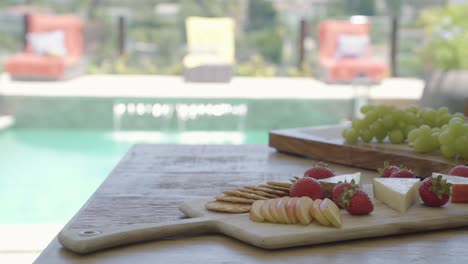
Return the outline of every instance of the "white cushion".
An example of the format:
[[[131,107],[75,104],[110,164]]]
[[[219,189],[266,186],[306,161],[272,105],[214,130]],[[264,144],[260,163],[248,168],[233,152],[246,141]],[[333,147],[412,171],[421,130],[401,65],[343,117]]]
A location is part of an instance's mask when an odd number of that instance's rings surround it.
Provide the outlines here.
[[[366,53],[368,48],[369,42],[369,37],[366,35],[349,35],[343,34],[338,36],[337,51],[336,55],[338,58],[353,57],[363,57]]]
[[[42,55],[47,55],[64,56],[67,52],[65,45],[65,32],[58,30],[54,31],[44,32],[33,32],[27,34],[27,41],[31,46],[34,53]]]

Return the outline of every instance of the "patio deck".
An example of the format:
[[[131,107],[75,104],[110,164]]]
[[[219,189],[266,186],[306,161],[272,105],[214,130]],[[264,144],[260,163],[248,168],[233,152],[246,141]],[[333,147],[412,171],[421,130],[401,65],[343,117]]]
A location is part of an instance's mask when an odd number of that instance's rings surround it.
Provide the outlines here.
[[[311,78],[260,78],[236,77],[229,83],[185,83],[180,76],[114,75],[88,75],[68,81],[52,82],[27,82],[11,81],[7,75],[0,75],[0,97],[54,97],[131,98],[175,98],[214,99],[250,99],[254,100],[273,99],[312,99],[347,99],[352,100],[362,91],[361,87],[349,85],[329,85]],[[0,263],[30,263],[45,247],[60,229],[62,225],[12,225],[0,226],[0,230],[4,235],[0,242]],[[424,82],[418,79],[392,78],[386,80],[380,84],[370,87],[368,99],[374,102],[390,102],[396,104],[417,104],[423,94]],[[24,237],[34,238],[24,244]]]
[[[9,96],[61,96],[102,97],[179,98],[225,98],[234,99],[239,98],[250,99],[350,99],[354,97],[358,86],[348,85],[332,85],[324,83],[312,78],[294,78],[278,77],[272,78],[254,77],[236,77],[229,83],[187,83],[179,76],[120,75],[87,75],[69,81],[51,82],[27,82],[11,81],[7,75],[2,75],[0,79],[0,95]],[[369,100],[401,100],[418,101],[421,97],[425,82],[419,79],[403,78],[389,78],[378,85],[370,86]]]

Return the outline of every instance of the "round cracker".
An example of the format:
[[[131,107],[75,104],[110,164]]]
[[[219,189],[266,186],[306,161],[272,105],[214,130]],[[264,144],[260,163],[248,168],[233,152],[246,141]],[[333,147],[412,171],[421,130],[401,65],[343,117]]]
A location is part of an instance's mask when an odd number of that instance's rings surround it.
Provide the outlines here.
[[[208,210],[219,212],[234,213],[245,213],[249,212],[251,208],[251,204],[239,203],[235,203],[216,201],[211,201],[213,202],[209,202],[205,205]]]
[[[273,185],[265,184],[261,184],[260,187],[263,187],[272,189],[285,192],[289,192],[289,188],[282,187]]]
[[[289,189],[292,185],[291,183],[285,182],[281,182],[271,181],[266,183],[269,185],[270,185],[282,187],[287,188]]]
[[[258,200],[265,200],[269,198],[258,195],[250,193],[245,193],[235,190],[230,190],[222,192],[227,195],[242,197],[244,198]]]
[[[237,191],[248,193],[251,193],[268,198],[279,198],[280,196],[276,194],[269,193],[246,188],[239,188],[241,189],[237,189]]]
[[[280,191],[274,189],[268,188],[257,186],[246,186],[243,188],[254,190],[262,191],[268,193],[274,194],[280,196],[280,197],[289,195],[288,194],[288,192]]]
[[[237,203],[242,203],[251,204],[257,200],[244,198],[242,197],[225,195],[221,195],[214,198],[218,201],[230,202]]]

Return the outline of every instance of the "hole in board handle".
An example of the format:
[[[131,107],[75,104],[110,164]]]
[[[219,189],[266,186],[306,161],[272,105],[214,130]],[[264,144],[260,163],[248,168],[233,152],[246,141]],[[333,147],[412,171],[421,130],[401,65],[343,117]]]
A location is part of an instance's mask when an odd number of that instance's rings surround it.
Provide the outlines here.
[[[79,235],[84,236],[93,236],[101,234],[101,232],[96,230],[83,230],[85,231],[81,231],[79,234]]]

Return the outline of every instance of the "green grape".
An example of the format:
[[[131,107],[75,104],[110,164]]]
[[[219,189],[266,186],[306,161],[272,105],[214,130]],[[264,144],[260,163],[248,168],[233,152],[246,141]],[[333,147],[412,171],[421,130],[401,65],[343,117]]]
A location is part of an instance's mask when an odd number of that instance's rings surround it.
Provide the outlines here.
[[[403,120],[404,118],[404,120],[407,124],[411,124],[415,125],[417,122],[417,118],[416,114],[415,114],[412,112],[406,112],[404,115]]]
[[[403,131],[404,131],[405,127],[406,129],[407,124],[403,121],[398,121],[395,127],[398,129],[399,129]]]
[[[373,138],[373,134],[369,131],[371,130],[366,129],[364,129],[360,131],[360,136],[362,140],[366,143],[369,143]]]
[[[375,107],[371,105],[365,105],[361,107],[360,110],[361,113],[364,114],[368,113],[368,112],[373,110]]]
[[[387,115],[382,118],[382,121],[384,125],[387,130],[391,130],[394,126],[395,125],[395,121],[391,115]]]
[[[462,126],[463,134],[468,134],[468,124],[466,121]]]
[[[449,145],[442,145],[440,150],[444,157],[449,158],[451,158],[455,156],[456,154],[456,152],[454,148]]]
[[[419,111],[418,107],[414,106],[410,106],[406,108],[405,109],[406,112],[410,112],[414,114],[418,113]]]
[[[452,115],[454,118],[459,118],[463,120],[464,120],[465,117],[463,113],[457,112]]]
[[[441,107],[437,109],[437,113],[440,114],[449,114],[449,109],[446,107]]]
[[[452,117],[449,122],[449,125],[456,123],[463,124],[464,122],[464,118],[461,118],[456,116],[452,116]]]
[[[380,115],[381,117],[391,114],[395,108],[394,106],[382,105],[381,104],[379,111],[380,109]]]
[[[417,128],[412,130],[408,133],[408,137],[407,137],[409,142],[411,142],[411,143],[415,141],[418,136],[420,135],[420,131],[419,128]]]
[[[362,129],[363,128],[363,124],[361,119],[356,119],[358,118],[352,120],[352,128],[356,129],[358,131]]]
[[[440,127],[448,123],[452,117],[451,116],[449,113],[445,113],[441,114],[438,113],[437,118],[436,116],[436,121],[437,127]]]
[[[374,135],[378,142],[382,142],[387,135],[387,132],[381,120],[377,120],[377,121],[373,123],[370,127],[370,130],[373,135]]]
[[[423,109],[420,113],[420,117],[422,120],[423,124],[425,124],[431,127],[433,127],[437,126],[437,113],[435,110],[429,109]]]
[[[379,117],[383,117],[389,112],[389,108],[385,107],[387,106],[381,105],[379,106],[377,106],[374,110],[377,114]]]
[[[390,131],[388,135],[391,143],[394,144],[400,144],[404,142],[404,135],[402,131],[397,129],[395,130]]]
[[[347,129],[343,129],[341,133],[341,136],[345,138],[346,137],[349,130],[349,128],[345,128]]]
[[[441,145],[448,145],[451,141],[452,143],[453,139],[450,133],[446,130],[443,130],[439,135],[438,139]]]
[[[430,135],[432,131],[430,127],[427,125],[423,125],[418,128],[420,132],[420,136],[426,136]]]
[[[426,135],[422,136],[419,136],[414,142],[413,146],[415,151],[420,153],[429,152],[435,150],[439,148],[439,144],[437,138],[430,135]]]
[[[416,129],[416,126],[412,124],[408,125],[404,128],[404,133],[406,138],[408,138],[409,134],[412,130]]]
[[[357,142],[359,135],[359,133],[353,128],[347,128],[342,131],[342,135],[346,140],[346,142],[350,144],[354,144]]]
[[[397,109],[395,110],[394,110],[392,114],[394,119],[397,121],[404,121],[405,117],[405,112],[402,110]]]
[[[455,139],[455,151],[459,154],[461,155],[463,153],[468,149],[468,136],[464,135],[460,136]]]
[[[456,122],[452,122],[454,123],[449,124],[449,128],[446,130],[452,135],[450,136],[455,138],[459,136],[457,135],[463,134],[464,130],[463,123]]]
[[[378,112],[374,111],[369,111],[371,112],[368,112],[366,116],[365,115],[364,120],[368,121],[368,122],[372,123],[379,119],[379,115]]]

